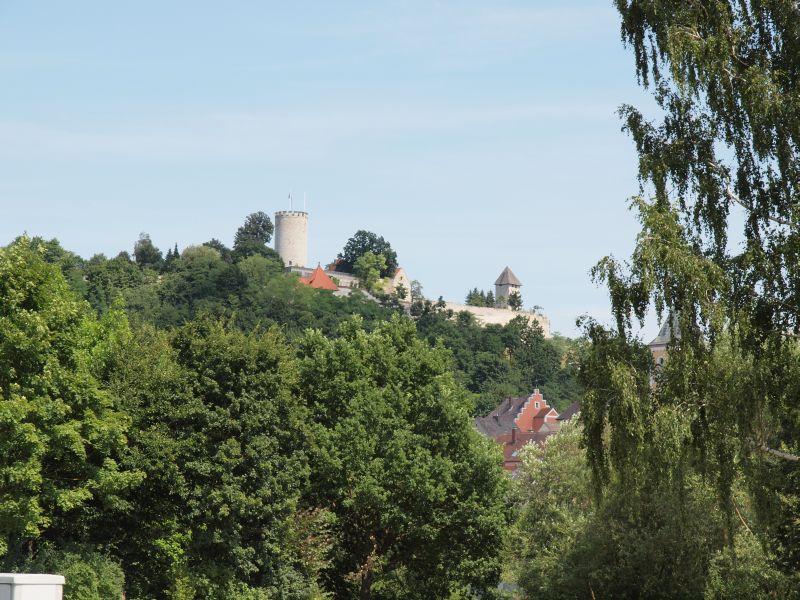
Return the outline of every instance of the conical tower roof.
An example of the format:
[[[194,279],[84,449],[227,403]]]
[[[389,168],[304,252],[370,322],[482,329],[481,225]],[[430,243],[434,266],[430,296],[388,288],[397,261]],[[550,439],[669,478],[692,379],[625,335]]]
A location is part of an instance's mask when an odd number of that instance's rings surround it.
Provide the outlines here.
[[[649,347],[663,345],[665,346],[669,344],[673,341],[673,328],[670,324],[669,319],[666,319],[662,325],[657,335],[648,345]],[[680,339],[680,334],[677,327],[677,318],[672,318],[675,325],[676,334],[674,335],[675,339]]]
[[[495,285],[507,285],[522,286],[521,282],[511,270],[507,265],[495,282]]]

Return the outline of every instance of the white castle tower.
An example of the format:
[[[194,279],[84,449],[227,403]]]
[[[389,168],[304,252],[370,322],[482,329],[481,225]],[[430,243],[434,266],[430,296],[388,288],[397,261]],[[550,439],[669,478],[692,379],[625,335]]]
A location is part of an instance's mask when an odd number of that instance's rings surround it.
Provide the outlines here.
[[[308,213],[304,211],[291,211],[279,211],[275,213],[275,249],[287,267],[307,267],[307,245]]]
[[[507,265],[495,282],[495,298],[497,307],[505,308],[508,307],[508,299],[511,294],[520,294],[522,283],[511,270]]]

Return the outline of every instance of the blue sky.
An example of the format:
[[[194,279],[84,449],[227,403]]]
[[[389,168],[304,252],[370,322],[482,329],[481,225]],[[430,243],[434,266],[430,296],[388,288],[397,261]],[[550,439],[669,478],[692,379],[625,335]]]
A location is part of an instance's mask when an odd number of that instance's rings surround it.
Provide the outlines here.
[[[247,213],[288,209],[287,193],[293,190],[297,208],[305,192],[310,213],[310,261],[328,262],[357,229],[369,229],[389,239],[410,276],[420,281],[427,296],[460,301],[472,287],[488,288],[506,264],[522,279],[525,305],[542,305],[555,330],[574,336],[576,316],[586,313],[608,320],[607,294],[590,283],[589,268],[605,254],[629,255],[637,228],[626,199],[637,192],[635,153],[614,111],[621,104],[652,105],[636,84],[632,56],[620,43],[618,19],[610,0],[537,1],[229,2],[30,2],[1,0],[0,13],[0,244],[23,232],[55,238],[83,256],[131,249],[140,232],[148,232],[158,247],[184,246],[217,237],[229,244]]]

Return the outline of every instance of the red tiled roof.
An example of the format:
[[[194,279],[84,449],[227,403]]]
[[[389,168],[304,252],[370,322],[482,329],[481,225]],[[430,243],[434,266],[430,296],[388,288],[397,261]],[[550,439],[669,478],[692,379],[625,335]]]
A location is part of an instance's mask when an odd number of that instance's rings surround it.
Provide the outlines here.
[[[528,441],[542,445],[546,439],[560,429],[557,412],[545,400],[539,390],[535,389],[531,396],[506,399],[485,417],[475,418],[475,425],[481,433],[501,444],[504,456],[503,468],[509,471],[514,471],[520,462],[517,453]]]
[[[334,291],[338,290],[338,287],[322,269],[319,265],[308,277],[300,278],[300,282],[314,288],[319,289]]]

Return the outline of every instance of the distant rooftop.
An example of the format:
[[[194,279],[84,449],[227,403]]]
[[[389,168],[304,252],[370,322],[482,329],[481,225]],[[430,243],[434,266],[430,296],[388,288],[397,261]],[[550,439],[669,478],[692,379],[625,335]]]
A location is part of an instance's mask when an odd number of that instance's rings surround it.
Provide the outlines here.
[[[657,335],[647,346],[666,346],[673,342],[673,337],[672,329],[669,319],[666,319],[660,329]],[[679,333],[673,336],[678,339],[681,337]],[[677,322],[674,318],[672,322]]]
[[[522,286],[521,282],[511,270],[507,265],[495,282],[495,285],[504,285],[508,284],[516,286]]]

